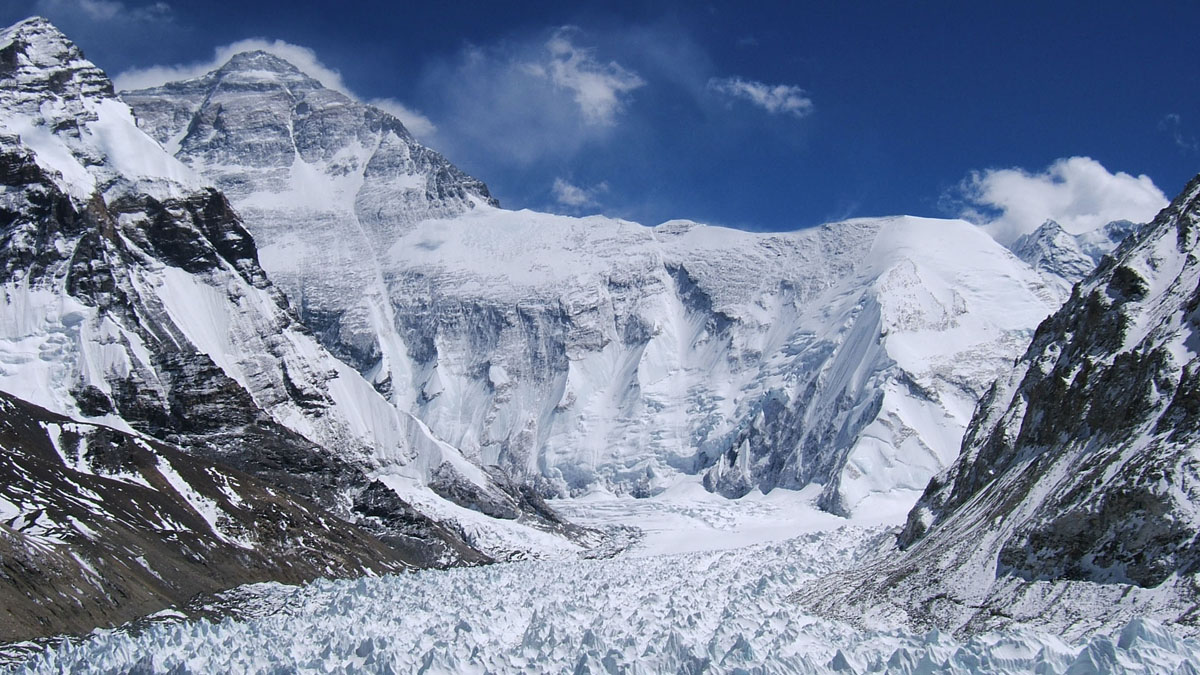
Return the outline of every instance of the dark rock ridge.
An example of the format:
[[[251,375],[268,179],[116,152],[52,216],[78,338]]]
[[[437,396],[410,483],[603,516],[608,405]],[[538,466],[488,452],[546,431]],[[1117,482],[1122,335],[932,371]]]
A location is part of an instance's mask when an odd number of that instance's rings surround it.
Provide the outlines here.
[[[168,607],[181,605],[196,595],[267,580],[296,583],[316,578],[399,572],[427,562],[383,544],[364,531],[256,477],[197,458],[175,446],[98,425],[78,422],[0,392],[0,608],[0,643],[89,630],[98,626],[113,626]]]
[[[1079,634],[1120,623],[1137,614],[1149,613],[1200,631],[1196,604],[1200,589],[1200,460],[1196,453],[1200,435],[1200,175],[1153,222],[1141,228],[1075,288],[1069,301],[1039,327],[1029,348],[1010,376],[999,380],[981,402],[968,429],[959,459],[929,484],[899,537],[900,555],[804,591],[800,598],[820,610],[843,617],[863,612],[897,623],[973,632],[1017,621]]]

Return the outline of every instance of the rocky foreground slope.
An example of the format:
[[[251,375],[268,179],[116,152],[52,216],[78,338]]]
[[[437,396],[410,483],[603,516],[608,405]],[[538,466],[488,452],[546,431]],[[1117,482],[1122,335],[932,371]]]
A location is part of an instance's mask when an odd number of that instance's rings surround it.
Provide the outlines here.
[[[112,626],[185,602],[201,593],[214,593],[242,584],[272,580],[297,583],[319,577],[350,577],[404,571],[427,563],[424,556],[389,547],[359,528],[250,475],[199,459],[176,447],[95,424],[81,423],[0,393],[0,607],[0,643],[64,633],[84,633],[97,626]]]
[[[1030,347],[1009,376],[1000,379],[982,401],[967,432],[959,460],[929,483],[898,541],[903,553],[804,591],[799,599],[824,613],[859,620],[973,632],[1013,623],[1051,627],[1071,636],[1111,626],[1138,615],[1151,615],[1200,631],[1196,601],[1200,591],[1200,345],[1200,183],[1199,176],[1151,223],[1141,228],[1076,289],[1064,307],[1040,325]]]

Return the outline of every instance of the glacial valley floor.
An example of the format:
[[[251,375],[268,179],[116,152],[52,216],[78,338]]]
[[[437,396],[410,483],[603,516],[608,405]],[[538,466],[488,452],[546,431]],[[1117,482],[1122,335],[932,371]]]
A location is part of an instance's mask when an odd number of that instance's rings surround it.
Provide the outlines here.
[[[547,672],[604,673],[1047,672],[1200,672],[1200,645],[1148,620],[1134,620],[1119,633],[1072,645],[1053,635],[1022,631],[988,634],[963,641],[936,631],[925,634],[862,630],[807,615],[787,598],[806,582],[889,548],[897,514],[882,514],[877,522],[843,520],[811,510],[809,494],[780,491],[729,502],[685,485],[657,499],[637,500],[600,496],[554,503],[566,516],[591,526],[637,528],[626,549],[607,559],[555,558],[346,581],[320,581],[301,587],[265,584],[239,590],[249,607],[238,619],[188,621],[169,617],[137,631],[98,631],[81,641],[65,642],[17,667],[15,672],[274,673],[284,672],[461,673]]]

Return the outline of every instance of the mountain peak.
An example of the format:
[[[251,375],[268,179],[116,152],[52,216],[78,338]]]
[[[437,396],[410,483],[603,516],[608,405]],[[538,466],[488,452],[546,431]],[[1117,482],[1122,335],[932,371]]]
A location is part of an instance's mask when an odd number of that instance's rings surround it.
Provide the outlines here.
[[[57,29],[49,20],[41,16],[32,16],[8,27],[0,32],[4,39],[24,38],[29,39],[53,39],[57,41],[69,43],[69,41],[62,32]]]
[[[1112,252],[1126,236],[1135,230],[1138,226],[1128,221],[1114,221],[1094,230],[1080,234],[1071,234],[1054,220],[1047,220],[1035,230],[1017,239],[1010,248],[1014,254],[1036,269],[1047,272],[1071,285],[1088,275],[1104,256]]]
[[[276,55],[264,50],[253,50],[234,54],[217,72],[234,72],[255,70],[293,74],[304,74],[294,64]]]
[[[1094,266],[1093,260],[1082,251],[1075,237],[1064,230],[1056,221],[1047,220],[1034,231],[1017,239],[1010,248],[1014,254],[1034,268],[1062,278],[1069,286],[1088,274]]]
[[[320,82],[302,71],[290,61],[264,50],[253,50],[236,53],[221,67],[200,79],[214,78],[223,84],[233,84],[246,85],[255,88],[274,85],[280,85],[293,89],[313,90],[325,88]]]
[[[1063,233],[1064,231],[1061,225],[1056,220],[1048,219],[1034,231],[1033,236],[1035,238],[1057,235],[1059,233]]]
[[[22,90],[68,96],[101,94],[112,95],[112,85],[104,73],[85,58],[81,50],[49,21],[36,15],[0,31],[0,82],[9,93]],[[11,110],[23,102],[10,96],[5,99],[5,107]]]
[[[17,54],[23,54],[28,65],[43,67],[62,68],[65,64],[84,59],[83,54],[62,32],[44,17],[34,16],[15,24],[0,32],[0,53],[5,54],[0,59],[4,69],[14,68],[18,65],[15,58]]]

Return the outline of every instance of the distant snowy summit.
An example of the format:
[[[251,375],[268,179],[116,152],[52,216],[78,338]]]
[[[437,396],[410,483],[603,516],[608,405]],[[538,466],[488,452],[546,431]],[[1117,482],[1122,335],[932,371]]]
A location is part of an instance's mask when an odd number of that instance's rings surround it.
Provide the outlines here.
[[[1048,220],[1033,232],[1020,237],[1010,247],[1016,255],[1036,269],[1045,273],[1052,279],[1058,279],[1066,291],[1098,266],[1103,257],[1111,252],[1139,226],[1128,221],[1114,221],[1093,231],[1078,235],[1069,234],[1056,222]]]

